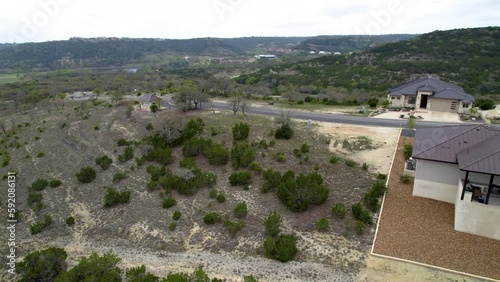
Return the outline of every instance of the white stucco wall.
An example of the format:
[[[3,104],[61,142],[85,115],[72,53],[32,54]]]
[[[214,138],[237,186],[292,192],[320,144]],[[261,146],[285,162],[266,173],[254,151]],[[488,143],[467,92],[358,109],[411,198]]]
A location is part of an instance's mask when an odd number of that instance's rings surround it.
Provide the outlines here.
[[[451,164],[417,159],[415,180],[413,190],[413,196],[417,196],[451,203],[455,203],[457,191],[457,180],[463,177],[459,169],[457,164]]]
[[[499,240],[500,240],[500,226],[499,222],[500,216],[500,198],[490,198],[490,201],[488,205],[483,204],[476,201],[471,202],[471,192],[466,192],[463,200],[461,200],[461,193],[462,181],[459,181],[458,186],[458,191],[455,200],[455,230]]]

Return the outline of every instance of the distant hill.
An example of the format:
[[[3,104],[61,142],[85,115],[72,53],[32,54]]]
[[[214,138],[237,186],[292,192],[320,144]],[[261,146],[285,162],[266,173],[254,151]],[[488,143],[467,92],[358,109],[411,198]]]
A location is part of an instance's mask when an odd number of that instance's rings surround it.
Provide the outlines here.
[[[15,44],[7,43],[0,43],[0,50],[3,49],[15,46]]]
[[[484,28],[460,29],[445,31],[437,31],[422,35],[413,39],[386,44],[360,53],[356,53],[349,56],[325,56],[300,63],[279,65],[264,69],[252,74],[241,76],[236,80],[240,83],[266,81],[272,86],[277,88],[278,84],[313,85],[321,90],[330,86],[346,88],[350,90],[357,89],[364,91],[385,91],[390,87],[415,77],[426,75],[433,75],[458,84],[471,94],[500,94],[500,27],[486,27]]]
[[[388,43],[415,38],[418,35],[408,34],[391,34],[389,35],[358,35],[336,36],[320,36],[308,39],[303,41],[294,48],[295,50],[312,51],[340,52],[342,53],[368,49],[386,43]]]
[[[179,40],[165,39],[98,38],[91,39],[79,38],[73,38],[69,40],[38,43],[29,43],[13,45],[7,44],[0,44],[0,72],[6,73],[12,72],[40,71],[75,68],[118,67],[130,64],[136,64],[145,62],[144,58],[149,55],[166,54],[190,55],[225,56],[234,56],[246,54],[254,49],[263,49],[270,52],[282,48],[291,49],[298,45],[307,47],[314,43],[323,44],[330,44],[332,49],[336,49],[338,45],[342,46],[341,50],[346,51],[364,50],[370,47],[373,42],[378,43],[406,38],[411,35],[385,35],[383,36],[323,37],[312,38],[308,37],[254,37],[232,38],[203,38]]]
[[[30,71],[49,70],[69,68],[102,67],[121,66],[132,63],[137,63],[145,56],[153,54],[170,53],[193,55],[229,56],[242,54],[248,50],[259,46],[272,47],[283,47],[296,44],[307,38],[301,37],[249,37],[247,38],[202,38],[181,40],[161,39],[141,39],[111,38],[93,39],[73,38],[69,40],[38,43],[31,43],[19,44],[14,47],[0,45],[0,70],[4,72],[11,71]]]

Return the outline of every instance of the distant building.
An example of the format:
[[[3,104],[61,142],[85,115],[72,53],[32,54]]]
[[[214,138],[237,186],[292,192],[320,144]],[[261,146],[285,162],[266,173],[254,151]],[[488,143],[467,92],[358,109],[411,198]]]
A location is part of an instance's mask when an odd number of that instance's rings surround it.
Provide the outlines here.
[[[341,55],[341,53],[339,52],[334,52],[334,55]]]
[[[158,107],[159,110],[160,108],[161,110],[162,106],[163,99],[162,99],[154,94],[148,93],[150,94],[146,94],[139,99],[139,100],[141,103],[141,107],[143,106],[149,108],[152,104],[156,104]]]
[[[71,94],[67,94],[66,97],[66,99],[73,100],[90,100],[95,98],[98,96],[92,92],[87,91],[87,92],[78,91]]]
[[[317,54],[322,55],[331,55],[332,53],[333,52],[323,51],[319,51],[319,53]]]
[[[314,51],[310,51],[309,54],[316,54],[316,52]]]
[[[260,59],[275,59],[276,57],[275,55],[267,54],[265,55],[256,55],[255,58]]]
[[[433,78],[429,77],[415,80],[392,87],[387,91],[389,92],[387,97],[392,107],[404,107],[437,111],[454,112],[461,113],[472,108],[474,97],[465,93],[462,87]]]

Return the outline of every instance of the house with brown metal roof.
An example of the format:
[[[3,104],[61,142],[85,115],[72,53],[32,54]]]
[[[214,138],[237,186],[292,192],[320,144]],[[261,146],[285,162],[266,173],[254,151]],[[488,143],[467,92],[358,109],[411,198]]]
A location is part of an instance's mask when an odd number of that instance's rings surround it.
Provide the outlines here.
[[[413,190],[413,195],[450,203],[455,205],[455,230],[492,238],[500,240],[500,127],[482,124],[476,125],[447,126],[436,128],[422,128],[417,130],[413,147],[412,157],[416,160],[415,178]]]
[[[141,108],[143,106],[147,108],[149,108],[152,104],[156,104],[158,107],[158,109],[161,109],[162,105],[163,99],[162,99],[154,94],[149,93],[142,96],[139,100],[141,104]]]
[[[391,107],[410,108],[429,110],[461,113],[471,109],[474,101],[474,97],[464,92],[462,87],[431,77],[427,77],[400,84],[389,89],[387,97],[390,103]]]

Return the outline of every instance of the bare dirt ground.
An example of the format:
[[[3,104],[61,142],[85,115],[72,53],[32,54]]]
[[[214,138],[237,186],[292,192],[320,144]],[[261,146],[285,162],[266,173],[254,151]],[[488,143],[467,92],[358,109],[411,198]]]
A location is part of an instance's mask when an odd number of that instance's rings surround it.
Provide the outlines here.
[[[400,129],[392,128],[372,127],[348,125],[344,124],[326,123],[320,123],[319,131],[332,137],[332,141],[329,146],[330,151],[341,156],[346,156],[361,164],[365,162],[369,165],[369,169],[374,172],[378,172],[384,174],[388,174]],[[361,137],[367,137],[371,142],[371,149],[362,147],[354,150],[349,150],[342,147],[343,143],[346,139],[351,143]]]
[[[415,115],[422,116],[424,121],[450,122],[462,122],[459,117],[456,113],[441,112],[437,111],[420,111],[418,109]],[[401,120],[405,122],[407,121],[400,118],[400,114],[407,114],[410,112],[400,111],[390,111],[385,113],[383,113],[372,117],[374,118],[393,119]],[[418,118],[416,121],[418,122]]]

